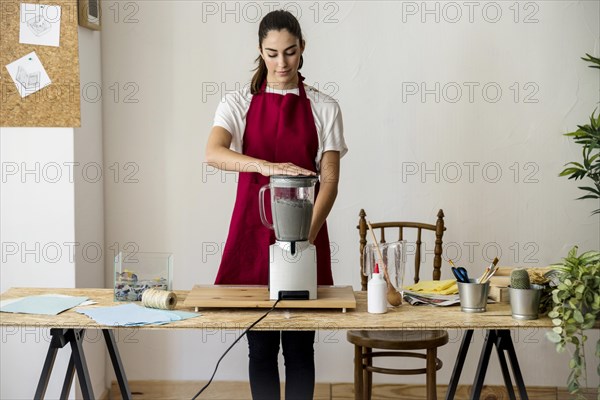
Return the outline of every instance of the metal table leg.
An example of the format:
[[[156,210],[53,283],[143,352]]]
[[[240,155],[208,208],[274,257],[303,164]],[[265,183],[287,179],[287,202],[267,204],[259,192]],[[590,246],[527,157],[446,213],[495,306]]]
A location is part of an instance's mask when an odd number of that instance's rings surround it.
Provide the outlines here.
[[[51,340],[40,378],[34,397],[34,399],[43,399],[46,391],[50,376],[55,360],[58,349],[63,347],[66,345],[67,341],[63,333],[67,330],[57,329],[51,329]]]
[[[70,331],[70,340],[72,355],[80,386],[84,399],[95,399],[92,386],[83,349],[83,341],[84,329],[75,329]]]
[[[74,378],[75,372],[74,356],[71,354],[64,381],[63,386],[60,397],[61,400],[67,400],[70,389]]]
[[[502,343],[501,345],[502,338],[497,336],[496,341],[496,349],[501,368],[502,373],[504,381],[508,394],[510,400],[516,400],[511,378],[504,353],[502,349]]]
[[[473,334],[473,330],[471,329],[466,330],[462,340],[457,359],[453,370],[451,379],[448,388],[445,399],[447,400],[451,400],[454,398],[460,377],[472,338]]]
[[[495,346],[497,351],[506,388],[510,399],[516,399],[504,351],[506,351],[510,362],[513,375],[521,400],[528,400],[525,384],[520,370],[516,353],[512,341],[509,329],[501,330],[487,330],[485,339],[479,361],[475,378],[473,384],[470,398],[474,400],[479,400],[488,366],[492,348]],[[459,380],[472,336],[474,330],[467,330],[463,338],[457,359],[454,367],[446,396],[446,400],[452,400],[455,395]]]
[[[103,333],[106,343],[109,354],[111,359],[122,397],[125,400],[131,400],[132,396],[125,373],[115,340],[113,331],[109,329],[102,329]]]
[[[84,329],[66,329],[54,328],[50,330],[52,338],[34,397],[36,400],[44,398],[58,349],[62,348],[69,343],[72,351],[62,388],[60,398],[66,399],[72,384],[75,372],[76,371],[84,399],[95,399],[83,348]],[[123,399],[127,400],[131,400],[132,396],[129,387],[113,333],[111,329],[103,329],[103,333],[119,385]]]
[[[517,357],[509,330],[499,330],[498,335],[501,341],[499,345],[507,352],[510,362],[513,374],[514,379],[520,394],[521,400],[528,400],[528,396],[526,391],[526,387],[520,369]]]
[[[472,388],[471,395],[471,399],[479,400],[485,377],[487,369],[492,348],[494,346],[496,337],[496,330],[489,330],[486,332],[486,336],[480,357],[474,382]]]

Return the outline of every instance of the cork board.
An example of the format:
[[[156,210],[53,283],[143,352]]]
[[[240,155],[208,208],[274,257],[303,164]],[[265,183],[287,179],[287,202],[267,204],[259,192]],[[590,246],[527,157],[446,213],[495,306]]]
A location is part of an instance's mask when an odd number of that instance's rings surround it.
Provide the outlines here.
[[[24,0],[25,3],[61,6],[60,47],[24,44],[19,43],[20,1],[12,0],[0,0],[0,127],[80,127],[80,86],[78,49],[78,7],[77,0]],[[52,83],[38,91],[22,98],[5,66],[33,51],[36,53],[45,69]]]

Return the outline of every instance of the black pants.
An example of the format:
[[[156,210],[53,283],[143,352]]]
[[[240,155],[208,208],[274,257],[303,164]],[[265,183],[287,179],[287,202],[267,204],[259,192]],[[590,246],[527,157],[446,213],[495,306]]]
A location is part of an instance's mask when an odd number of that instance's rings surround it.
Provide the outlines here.
[[[249,346],[249,373],[250,383],[253,400],[280,400],[280,384],[278,366],[278,360],[280,337],[282,346],[285,365],[285,400],[313,400],[315,378],[314,351],[313,347],[315,335],[315,331],[249,331],[247,334]]]

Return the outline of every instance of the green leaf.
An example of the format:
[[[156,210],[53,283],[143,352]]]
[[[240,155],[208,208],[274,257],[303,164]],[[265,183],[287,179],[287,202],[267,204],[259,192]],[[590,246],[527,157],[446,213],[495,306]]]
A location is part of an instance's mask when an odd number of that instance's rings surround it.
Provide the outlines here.
[[[562,340],[561,336],[557,333],[553,331],[548,331],[550,332],[546,332],[546,336],[549,341],[554,343],[558,343]],[[557,351],[559,351],[558,347],[557,346]]]
[[[598,66],[594,65],[590,65],[588,66],[592,68],[596,68],[600,67],[600,59],[597,58],[592,56],[591,55],[586,53],[586,56],[589,58],[581,57],[582,60],[595,64],[598,64]]]
[[[580,302],[576,299],[572,297],[571,297],[567,303],[569,306],[574,311],[579,308],[579,304]]]
[[[575,359],[571,359],[569,362],[569,367],[572,369],[576,368],[580,366]]]
[[[585,264],[591,264],[595,262],[600,261],[600,252],[596,251],[589,251],[582,253],[580,257],[578,258]]]
[[[600,195],[600,191],[597,190],[597,189],[590,187],[578,187],[579,189],[589,191],[598,195],[599,197]]]
[[[584,321],[586,322],[582,324],[581,328],[584,329],[592,329],[595,324],[595,318],[591,318]]]
[[[576,245],[574,246],[573,246],[569,252],[567,257],[570,258],[575,258],[577,254],[578,248],[578,246]]]
[[[559,292],[558,290],[554,290],[552,293],[552,295],[553,303],[558,304],[562,303],[561,302],[561,300],[559,298]]]
[[[576,169],[578,170],[585,170],[584,166],[581,164],[577,162],[571,162],[567,164],[564,165],[573,165],[578,168]]]
[[[573,174],[582,173],[582,172],[585,173],[585,170],[574,168],[566,168],[561,172],[559,173],[559,177],[565,176]]]
[[[579,385],[577,381],[575,380],[571,380],[568,384],[567,388],[570,393],[572,394],[576,393],[579,389]]]
[[[579,308],[579,306],[578,308],[580,302],[575,300],[578,300],[575,298],[570,298],[568,302],[569,305],[574,311]]]
[[[595,199],[599,198],[598,196],[594,195],[586,195],[584,196],[583,196],[576,198],[576,200],[587,199]]]

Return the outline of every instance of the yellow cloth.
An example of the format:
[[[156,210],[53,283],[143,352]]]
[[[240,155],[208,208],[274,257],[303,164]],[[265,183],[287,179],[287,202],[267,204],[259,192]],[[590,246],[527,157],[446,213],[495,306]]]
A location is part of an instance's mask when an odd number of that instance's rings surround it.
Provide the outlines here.
[[[428,294],[439,294],[443,295],[456,294],[458,293],[458,288],[455,279],[448,279],[450,280],[430,281],[421,281],[414,285],[409,286],[405,286],[405,289],[416,292],[420,292]]]

